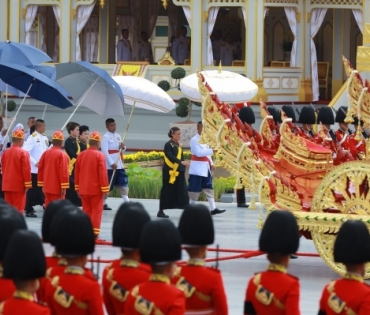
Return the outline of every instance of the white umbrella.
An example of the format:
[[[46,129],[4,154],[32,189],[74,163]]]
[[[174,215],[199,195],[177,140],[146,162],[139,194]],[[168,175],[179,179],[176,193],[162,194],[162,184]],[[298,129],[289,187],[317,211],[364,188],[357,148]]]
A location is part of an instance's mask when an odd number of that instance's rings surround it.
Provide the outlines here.
[[[258,93],[258,86],[249,79],[237,73],[226,71],[218,70],[209,70],[200,72],[203,76],[205,80],[217,95],[220,101],[230,103],[240,103],[249,101]],[[180,81],[180,88],[183,94],[192,101],[201,102],[201,96],[199,92],[197,73],[193,73]]]
[[[154,83],[146,79],[141,77],[131,76],[114,76],[112,80],[116,81],[119,86],[122,90],[123,95],[124,93],[125,104],[132,106],[132,108],[123,139],[124,142],[127,133],[134,109],[136,107],[148,110],[159,112],[167,113],[175,108],[175,103],[169,95],[163,90]]]

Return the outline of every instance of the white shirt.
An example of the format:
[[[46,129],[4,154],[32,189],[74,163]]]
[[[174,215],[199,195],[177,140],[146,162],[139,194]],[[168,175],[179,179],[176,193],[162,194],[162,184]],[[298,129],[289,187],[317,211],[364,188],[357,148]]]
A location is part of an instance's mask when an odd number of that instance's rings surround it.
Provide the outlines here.
[[[122,38],[124,39],[119,40],[117,44],[117,61],[132,61],[132,50],[130,40]]]
[[[184,59],[189,59],[190,53],[190,39],[189,37],[185,37],[181,35],[182,36],[180,36],[174,40],[172,54],[173,52],[173,57],[175,60],[176,64],[184,64]]]
[[[120,135],[116,133],[107,132],[102,138],[101,145],[101,152],[105,155],[106,161],[106,165],[107,169],[112,169],[112,166],[115,162],[117,165],[117,169],[121,169],[123,168],[123,164],[122,159],[118,159],[118,152],[116,153],[109,153],[110,150],[114,150],[119,151],[120,149],[120,144],[122,143],[122,139]],[[122,151],[123,153],[126,149],[126,146]]]
[[[145,59],[148,59],[149,63],[153,63],[153,59],[151,43],[147,41],[140,40],[135,46],[134,59],[136,61],[145,61]]]
[[[49,141],[47,137],[46,136],[35,131],[32,135],[28,137],[27,141],[24,143],[23,148],[25,150],[30,154],[31,166],[31,173],[36,174],[38,173],[38,167],[36,167],[36,165],[39,161],[43,153],[48,149],[49,145]]]
[[[213,151],[208,145],[199,143],[200,136],[201,135],[197,134],[190,141],[190,148],[192,155],[194,155],[198,157],[205,157],[209,160],[207,161],[196,161],[192,160],[190,164],[189,170],[189,174],[194,175],[196,175],[204,177],[208,177],[208,173],[210,170],[210,165],[213,165],[213,162],[211,156],[213,153]]]

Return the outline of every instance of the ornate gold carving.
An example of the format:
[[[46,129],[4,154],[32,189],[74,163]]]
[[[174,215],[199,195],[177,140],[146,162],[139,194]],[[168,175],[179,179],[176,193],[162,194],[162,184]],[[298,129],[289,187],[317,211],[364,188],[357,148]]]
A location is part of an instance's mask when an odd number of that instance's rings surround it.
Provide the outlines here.
[[[370,70],[370,47],[364,46],[358,46],[357,49],[357,54],[356,58],[357,70],[360,72],[369,72]]]
[[[105,4],[105,0],[100,0],[100,5],[103,10]]]
[[[167,8],[168,4],[168,0],[162,0],[163,6],[165,9]]]
[[[274,4],[297,4],[297,5],[299,4],[299,0],[265,0],[265,3]]]
[[[295,8],[296,12],[296,17],[297,23],[300,23],[301,17],[300,13],[298,9],[299,8]]]
[[[308,12],[307,15],[307,23],[310,23],[311,16],[311,12]]]
[[[370,45],[370,23],[365,23],[363,33],[363,45]]]
[[[169,51],[166,51],[164,55],[158,60],[158,65],[175,65],[175,62],[171,55]]]
[[[362,6],[363,4],[363,0],[310,0],[310,4],[313,5],[352,5],[357,5]]]

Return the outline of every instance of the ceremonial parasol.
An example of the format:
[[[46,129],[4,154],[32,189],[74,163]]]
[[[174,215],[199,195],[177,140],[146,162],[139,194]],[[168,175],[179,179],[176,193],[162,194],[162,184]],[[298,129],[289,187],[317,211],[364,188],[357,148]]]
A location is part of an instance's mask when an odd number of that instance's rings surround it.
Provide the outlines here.
[[[64,63],[56,65],[57,72],[55,81],[62,85],[70,94],[77,105],[72,113],[61,129],[63,130],[74,114],[81,105],[90,109],[99,115],[106,118],[112,116],[124,116],[123,106],[124,98],[121,90],[109,74],[104,70],[97,67],[86,61],[74,63]]]
[[[258,86],[249,79],[237,73],[227,71],[220,70],[207,70],[199,72],[203,75],[205,80],[217,95],[220,101],[230,103],[240,103],[249,101],[258,93]],[[191,100],[198,102],[202,101],[199,90],[197,74],[193,73],[180,81],[180,88],[183,94]]]
[[[125,96],[125,104],[132,106],[131,112],[127,124],[122,140],[124,143],[128,131],[133,112],[135,107],[158,112],[167,113],[175,108],[175,103],[169,95],[154,83],[142,77],[128,76],[114,76],[113,80],[118,84]],[[121,148],[117,158],[121,157]],[[113,180],[115,171],[114,169],[111,181]]]

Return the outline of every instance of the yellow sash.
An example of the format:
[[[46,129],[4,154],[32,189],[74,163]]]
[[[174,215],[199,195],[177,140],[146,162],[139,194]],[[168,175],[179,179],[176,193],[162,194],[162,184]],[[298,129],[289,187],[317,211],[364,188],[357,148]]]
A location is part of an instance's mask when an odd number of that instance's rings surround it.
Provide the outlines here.
[[[69,159],[69,165],[68,169],[69,171],[69,175],[71,175],[74,167],[75,161],[76,163],[76,158],[71,158],[73,159]],[[76,139],[77,150],[76,155],[79,155],[80,151],[81,151],[78,139]]]
[[[172,163],[164,154],[164,160],[166,165],[171,169],[169,172],[170,177],[169,182],[170,184],[174,184],[175,181],[177,176],[179,175],[179,172],[177,170],[179,166],[179,164],[177,163]],[[177,159],[181,160],[182,150],[182,149],[179,145],[178,150]]]

